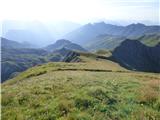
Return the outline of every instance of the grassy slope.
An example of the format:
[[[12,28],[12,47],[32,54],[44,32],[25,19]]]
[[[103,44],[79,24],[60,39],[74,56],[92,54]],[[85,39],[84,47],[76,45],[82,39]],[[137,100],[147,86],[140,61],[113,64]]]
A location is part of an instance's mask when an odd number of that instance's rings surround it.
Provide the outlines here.
[[[152,34],[150,35],[145,35],[139,38],[140,41],[145,44],[149,46],[154,46],[158,44],[159,42],[160,44],[160,34]]]
[[[102,36],[104,35],[100,36],[98,36],[93,39],[92,41],[87,44],[86,45],[85,47],[90,50],[93,51],[95,51],[101,49],[107,49],[112,50],[119,45],[121,45],[119,44],[127,38],[118,36],[106,35]]]
[[[24,119],[32,120],[52,120],[56,119],[61,120],[108,120],[112,119],[115,120],[124,119],[128,120],[151,119],[156,119],[160,118],[160,116],[158,113],[160,110],[160,96],[158,96],[160,75],[151,73],[141,73],[128,71],[116,64],[110,61],[102,60],[96,60],[94,55],[86,55],[80,56],[83,62],[79,63],[50,63],[32,68],[22,73],[17,77],[2,84],[2,120],[26,120]]]

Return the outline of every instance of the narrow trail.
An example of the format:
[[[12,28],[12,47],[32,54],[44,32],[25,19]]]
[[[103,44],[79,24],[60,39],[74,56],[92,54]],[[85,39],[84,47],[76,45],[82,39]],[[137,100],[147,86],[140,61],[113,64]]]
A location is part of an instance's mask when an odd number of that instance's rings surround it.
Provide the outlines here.
[[[116,71],[110,70],[96,69],[78,69],[70,68],[64,69],[58,68],[60,69],[52,70],[53,71],[84,71],[97,72],[112,72],[125,73],[130,73],[130,71],[119,71],[121,70],[117,71],[119,70]]]

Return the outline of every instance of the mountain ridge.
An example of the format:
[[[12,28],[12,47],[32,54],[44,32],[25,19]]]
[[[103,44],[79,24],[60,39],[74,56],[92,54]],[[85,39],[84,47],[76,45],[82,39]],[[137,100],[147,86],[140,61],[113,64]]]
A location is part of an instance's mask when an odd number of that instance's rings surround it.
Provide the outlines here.
[[[65,35],[63,38],[68,39],[72,41],[81,45],[85,44],[92,40],[93,39],[97,36],[101,34],[119,35],[122,36],[130,38],[139,37],[143,35],[144,34],[149,34],[160,33],[160,26],[157,25],[153,26],[147,26],[143,24],[138,23],[136,24],[132,24],[125,26],[120,26],[109,24],[103,23],[105,22],[99,22],[101,23],[96,23],[92,24],[90,23],[83,26]]]
[[[4,48],[2,47],[7,48],[30,48],[35,47],[35,46],[27,42],[20,43],[16,41],[10,40],[3,37],[0,37],[1,41],[1,48]]]

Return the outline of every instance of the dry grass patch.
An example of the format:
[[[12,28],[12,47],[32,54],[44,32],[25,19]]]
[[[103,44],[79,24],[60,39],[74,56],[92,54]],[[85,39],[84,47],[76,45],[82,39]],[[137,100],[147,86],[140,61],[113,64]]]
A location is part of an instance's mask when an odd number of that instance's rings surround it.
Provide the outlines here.
[[[144,85],[142,86],[145,86],[141,88],[137,91],[139,92],[138,97],[139,102],[143,104],[151,104],[153,105],[158,100],[160,96],[159,93],[160,95],[160,91],[159,87],[160,89],[160,83],[159,85],[160,81],[159,79],[151,79],[153,80],[148,80],[143,83]]]
[[[151,80],[147,82],[148,86],[149,86],[154,89],[160,92],[160,80],[156,79],[152,79],[154,80]]]

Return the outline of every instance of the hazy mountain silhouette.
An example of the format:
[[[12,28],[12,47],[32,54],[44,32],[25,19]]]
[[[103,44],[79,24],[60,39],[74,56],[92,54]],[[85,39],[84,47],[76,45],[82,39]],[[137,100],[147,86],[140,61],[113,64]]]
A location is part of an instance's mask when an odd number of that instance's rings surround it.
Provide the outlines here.
[[[13,26],[12,24],[16,23],[17,22],[10,23],[11,22],[5,24],[8,24],[9,24],[7,28],[7,25],[4,27],[2,28],[7,30],[3,30],[6,31],[3,35],[5,38],[20,42],[26,41],[30,43],[34,44],[38,46],[44,46],[48,44],[55,39],[54,38],[53,36],[41,22],[37,22],[25,23],[27,24],[23,23],[19,24],[17,23],[17,25]],[[19,27],[16,27],[17,26]]]
[[[46,27],[49,31],[49,32],[53,34],[55,39],[59,39],[63,38],[64,35],[74,30],[79,28],[80,27],[82,26],[80,24],[68,21],[61,21],[57,22],[52,21],[44,23]]]
[[[24,42],[20,43],[16,41],[9,40],[5,38],[2,37],[1,40],[1,48],[30,48],[35,47],[35,46],[27,42]]]
[[[21,21],[11,20],[7,20],[2,22],[2,37],[3,37],[16,41],[20,41],[18,42],[26,41],[35,44],[37,44],[37,46],[44,46],[48,44],[52,44],[51,43],[56,40],[55,39],[59,38],[69,32],[80,27],[80,24],[65,21],[57,22],[52,21],[48,22],[30,21]]]

